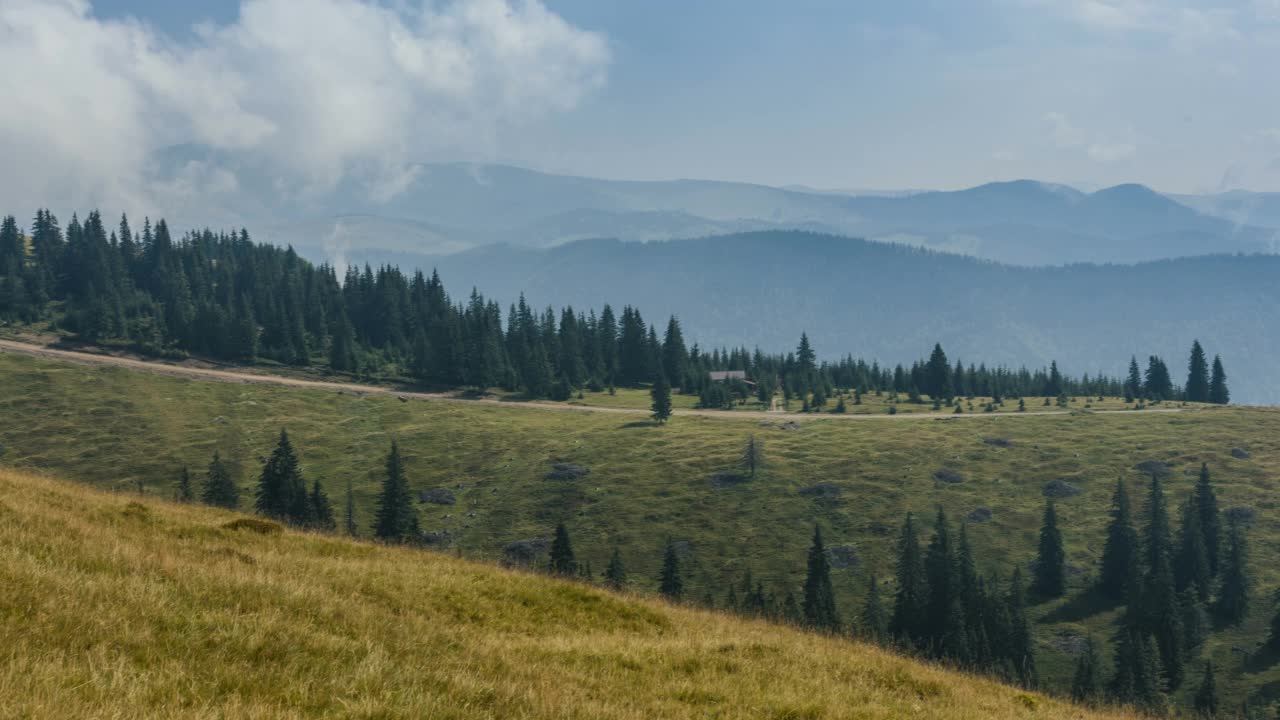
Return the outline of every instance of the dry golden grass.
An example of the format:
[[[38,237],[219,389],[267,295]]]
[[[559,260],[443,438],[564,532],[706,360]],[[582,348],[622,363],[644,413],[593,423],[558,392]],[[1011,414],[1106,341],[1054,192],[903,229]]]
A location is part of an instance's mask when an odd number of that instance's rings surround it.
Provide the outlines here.
[[[607,592],[433,554],[288,531],[274,535],[226,527],[236,514],[137,498],[0,469],[0,717],[284,717],[307,716],[446,718],[901,718],[1124,717],[1082,710],[1035,694],[902,659],[869,647],[774,626]]]

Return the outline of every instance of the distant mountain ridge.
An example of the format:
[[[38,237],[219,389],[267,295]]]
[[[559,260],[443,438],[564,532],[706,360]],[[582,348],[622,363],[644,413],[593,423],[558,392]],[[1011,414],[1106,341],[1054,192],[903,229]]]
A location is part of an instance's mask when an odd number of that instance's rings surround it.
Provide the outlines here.
[[[165,213],[179,225],[254,226],[260,239],[295,245],[312,255],[327,252],[336,259],[362,259],[390,254],[445,254],[496,243],[528,247],[548,247],[579,239],[663,240],[731,234],[747,231],[799,229],[914,245],[1025,266],[1096,262],[1135,262],[1203,254],[1276,251],[1280,246],[1280,207],[1239,220],[1240,198],[1167,197],[1141,185],[1121,185],[1088,194],[1067,186],[1028,180],[991,183],[959,191],[842,192],[704,180],[632,181],[550,174],[506,165],[452,163],[415,165],[392,193],[350,177],[331,189],[319,193],[276,183],[265,160],[193,146],[178,146],[154,157],[149,171],[160,187],[184,186],[195,176],[211,186],[198,193],[173,197]]]
[[[770,231],[670,242],[579,241],[548,249],[491,246],[443,257],[417,258],[419,267],[438,269],[447,286],[460,293],[474,286],[505,305],[523,293],[537,305],[593,307],[603,300],[645,308],[647,320],[660,326],[669,314],[679,315],[689,335],[710,345],[755,346],[771,350],[792,347],[803,329],[826,357],[849,353],[888,362],[910,362],[939,340],[954,358],[1042,368],[1052,359],[1073,373],[1122,375],[1130,356],[1156,351],[1181,375],[1192,340],[1199,339],[1210,352],[1224,355],[1237,402],[1280,404],[1280,304],[1280,255],[1219,255],[1136,264],[1024,268],[925,250],[805,232]]]

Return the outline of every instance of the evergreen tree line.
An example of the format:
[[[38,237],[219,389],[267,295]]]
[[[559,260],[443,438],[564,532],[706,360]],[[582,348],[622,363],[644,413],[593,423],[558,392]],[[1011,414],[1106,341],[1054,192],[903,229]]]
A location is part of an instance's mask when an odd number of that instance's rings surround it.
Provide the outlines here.
[[[72,219],[64,230],[51,212],[39,209],[27,236],[12,215],[0,221],[0,321],[31,323],[50,320],[90,341],[126,342],[148,354],[194,354],[237,362],[265,359],[292,365],[315,365],[346,373],[410,377],[426,385],[521,391],[533,396],[566,399],[576,390],[665,382],[683,393],[700,396],[705,407],[725,406],[753,392],[767,403],[777,391],[820,407],[837,392],[890,392],[948,400],[955,396],[1120,395],[1126,382],[1106,377],[1065,378],[1056,367],[1035,371],[949,362],[939,346],[927,360],[891,368],[849,356],[820,364],[806,334],[793,353],[771,355],[743,348],[706,350],[686,343],[678,318],[670,317],[662,334],[632,306],[617,313],[608,305],[583,313],[572,308],[536,310],[522,298],[505,312],[474,289],[465,302],[451,300],[437,274],[406,273],[395,267],[349,267],[340,279],[332,266],[305,261],[292,250],[252,242],[247,232],[191,232],[175,240],[164,219],[135,232],[126,216],[110,228],[97,211]],[[710,382],[710,371],[742,370],[755,385]],[[1157,377],[1142,384],[1135,396],[1170,398]],[[1209,396],[1226,398],[1225,374],[1216,360]],[[1201,397],[1200,384],[1188,379],[1188,399]]]

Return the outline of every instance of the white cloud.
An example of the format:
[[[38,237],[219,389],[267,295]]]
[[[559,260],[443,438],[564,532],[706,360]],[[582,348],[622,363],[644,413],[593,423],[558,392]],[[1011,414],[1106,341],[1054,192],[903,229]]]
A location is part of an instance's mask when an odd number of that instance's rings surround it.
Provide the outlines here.
[[[1090,158],[1098,162],[1109,163],[1131,158],[1136,154],[1136,147],[1130,143],[1093,143],[1087,148],[1087,153]]]
[[[94,16],[88,0],[4,0],[0,5],[0,68],[0,156],[9,161],[0,182],[0,195],[23,208],[43,204],[145,208],[158,196],[235,189],[237,180],[224,169],[187,166],[164,188],[150,187],[142,169],[150,153],[171,144],[194,143],[262,158],[277,174],[276,183],[285,188],[324,188],[354,174],[362,175],[373,198],[390,198],[413,179],[410,163],[439,151],[479,152],[514,125],[543,114],[570,110],[603,82],[610,54],[604,37],[573,27],[535,0],[456,0],[445,5],[397,3],[392,7],[365,0],[244,0],[234,24],[198,28],[192,39],[178,42],[137,21],[106,21]]]
[[[1116,142],[1101,137],[1096,133],[1091,133],[1077,126],[1062,112],[1052,111],[1043,116],[1050,126],[1049,137],[1054,146],[1061,150],[1077,152],[1082,151],[1089,159],[1099,163],[1111,163],[1131,158],[1137,154],[1137,146],[1130,142]]]

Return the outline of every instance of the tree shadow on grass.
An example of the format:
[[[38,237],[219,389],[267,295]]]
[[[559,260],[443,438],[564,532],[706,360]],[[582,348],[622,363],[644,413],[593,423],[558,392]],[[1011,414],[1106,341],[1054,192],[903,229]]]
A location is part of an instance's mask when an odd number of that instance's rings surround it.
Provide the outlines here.
[[[1045,614],[1039,621],[1044,624],[1064,622],[1077,622],[1112,609],[1120,604],[1100,591],[1096,586],[1092,586],[1087,589],[1071,597],[1067,601]]]
[[[626,423],[621,425],[619,429],[649,428],[657,427],[661,424],[656,421],[648,420],[650,421],[635,421]]]
[[[1247,673],[1257,673],[1265,671],[1280,662],[1280,650],[1264,644],[1248,654],[1243,658],[1242,669]],[[1272,683],[1272,692],[1280,691],[1280,683]]]

